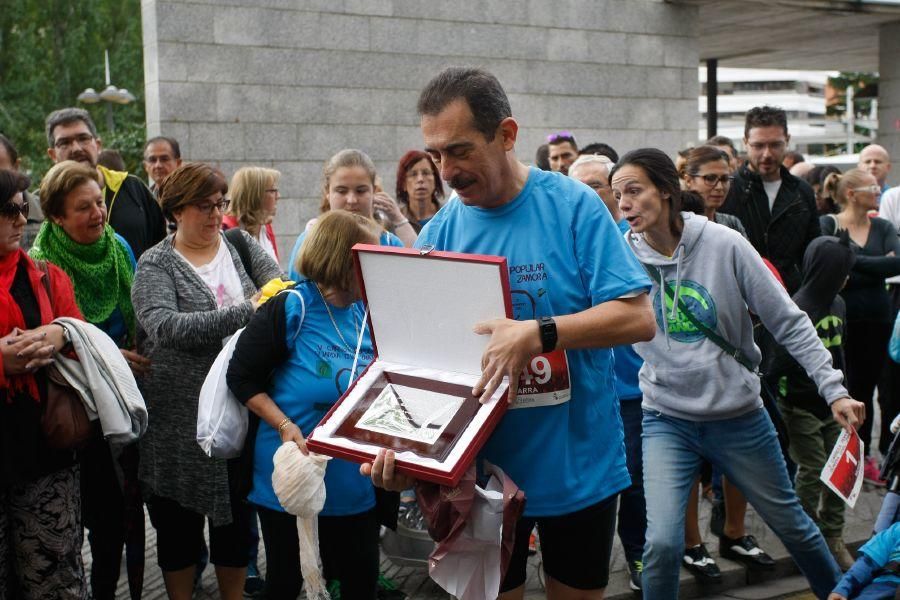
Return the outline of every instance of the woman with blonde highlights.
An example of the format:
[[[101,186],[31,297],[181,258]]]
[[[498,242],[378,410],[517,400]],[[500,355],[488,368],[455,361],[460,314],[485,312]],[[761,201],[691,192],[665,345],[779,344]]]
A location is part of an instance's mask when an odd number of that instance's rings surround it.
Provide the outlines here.
[[[819,217],[823,234],[830,235],[846,229],[858,259],[841,294],[846,304],[847,323],[846,354],[848,388],[852,397],[865,403],[867,412],[871,414],[875,387],[885,362],[892,321],[892,306],[890,297],[885,287],[885,278],[900,274],[900,240],[893,225],[887,220],[869,215],[878,208],[881,190],[874,176],[858,169],[852,169],[843,174],[835,173],[827,176],[822,185],[824,195],[833,198],[840,208],[839,214]],[[894,398],[878,398],[882,409],[882,419],[890,423],[900,407]],[[876,459],[868,455],[863,476],[872,483],[882,484]],[[867,419],[859,431],[867,456],[870,450],[872,419]],[[881,438],[880,445],[882,453],[886,452],[891,436]]]
[[[276,240],[272,224],[280,194],[278,185],[281,174],[278,170],[261,167],[245,167],[238,170],[232,178],[230,187],[231,191],[231,202],[223,218],[223,229],[238,227],[248,232],[276,262],[279,260]]]
[[[322,217],[303,242],[298,268],[306,276],[288,293],[282,293],[269,300],[254,316],[239,339],[227,373],[228,384],[235,396],[260,420],[255,440],[252,488],[248,498],[258,511],[268,559],[265,596],[273,600],[294,600],[300,592],[301,575],[296,518],[285,511],[274,492],[272,482],[274,453],[284,443],[293,442],[306,454],[305,434],[309,433],[373,359],[373,349],[354,272],[351,249],[355,243],[377,243],[380,228],[366,216],[333,209]],[[342,459],[329,460],[325,474],[326,502],[318,519],[320,551],[326,579],[340,581],[340,597],[346,600],[375,599],[379,559],[379,523],[371,481],[358,475],[358,466]],[[360,350],[356,371],[352,372],[357,346]]]

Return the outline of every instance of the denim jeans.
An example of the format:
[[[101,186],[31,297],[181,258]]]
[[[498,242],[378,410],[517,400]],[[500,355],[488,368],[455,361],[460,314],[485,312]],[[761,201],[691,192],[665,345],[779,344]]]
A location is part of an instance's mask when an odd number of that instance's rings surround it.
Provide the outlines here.
[[[640,398],[620,401],[620,412],[624,429],[627,468],[633,484],[620,493],[619,502],[617,532],[622,543],[626,558],[629,563],[642,560],[646,527],[646,508],[644,496],[641,429],[643,416]]]
[[[819,598],[825,599],[840,579],[841,572],[814,522],[803,510],[794,492],[772,422],[762,408],[732,419],[693,422],[648,411],[643,412],[643,442],[644,482],[648,521],[643,566],[643,597],[658,600],[675,599],[678,595],[679,572],[684,543],[684,520],[689,491],[704,458],[720,469],[732,484],[737,486],[772,530],[776,533],[810,583],[812,589]]]

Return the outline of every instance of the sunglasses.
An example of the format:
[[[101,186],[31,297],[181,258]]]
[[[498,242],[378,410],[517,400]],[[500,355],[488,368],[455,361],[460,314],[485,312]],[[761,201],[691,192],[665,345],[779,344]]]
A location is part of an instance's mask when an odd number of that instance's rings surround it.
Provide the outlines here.
[[[553,143],[560,140],[564,140],[567,141],[574,138],[574,136],[571,132],[567,131],[560,131],[560,132],[548,135],[547,140],[548,143]]]
[[[21,204],[10,202],[0,207],[0,216],[2,216],[15,221],[20,215],[27,219],[29,212],[29,205],[27,201]]]
[[[873,184],[874,185],[853,188],[854,191],[859,192],[869,192],[873,194],[879,194],[881,191],[881,187]]]
[[[707,186],[714,187],[717,183],[721,183],[725,187],[729,187],[734,179],[733,176],[709,174],[703,175],[693,175],[693,177],[702,179]]]

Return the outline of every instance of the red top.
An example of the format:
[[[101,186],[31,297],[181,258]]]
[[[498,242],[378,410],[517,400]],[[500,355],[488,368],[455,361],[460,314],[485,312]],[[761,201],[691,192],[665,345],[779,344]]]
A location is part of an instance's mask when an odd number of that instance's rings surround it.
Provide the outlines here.
[[[271,243],[276,255],[276,261],[280,260],[275,235],[271,222],[264,225],[265,234]],[[222,230],[226,230],[240,226],[236,218],[232,215],[226,215],[223,216],[222,226]]]

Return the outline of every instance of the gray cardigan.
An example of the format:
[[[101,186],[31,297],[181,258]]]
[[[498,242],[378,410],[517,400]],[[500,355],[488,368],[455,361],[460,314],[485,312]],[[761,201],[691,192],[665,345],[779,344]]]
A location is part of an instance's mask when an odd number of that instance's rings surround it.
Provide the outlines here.
[[[216,525],[228,524],[232,520],[226,460],[206,457],[196,441],[196,428],[199,393],[204,380],[222,345],[222,340],[247,324],[253,313],[250,297],[270,279],[282,276],[280,268],[248,234],[243,233],[249,248],[253,280],[246,274],[237,251],[223,235],[221,242],[227,245],[242,283],[246,302],[237,306],[219,309],[212,293],[190,265],[174,251],[172,234],[144,253],[138,263],[132,288],[132,300],[138,324],[138,350],[152,361],[149,374],[144,378],[142,386],[149,413],[149,426],[140,443],[141,456],[139,478],[147,493],[175,500],[185,508],[209,516]]]

